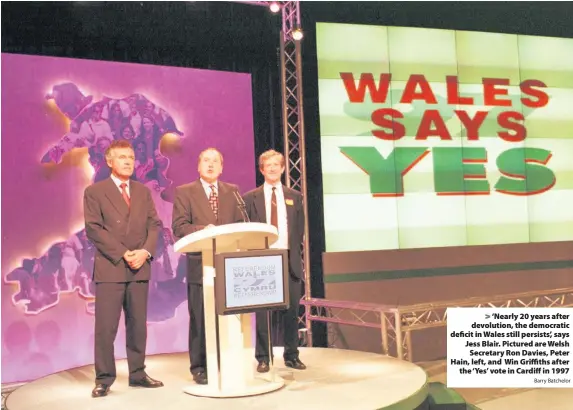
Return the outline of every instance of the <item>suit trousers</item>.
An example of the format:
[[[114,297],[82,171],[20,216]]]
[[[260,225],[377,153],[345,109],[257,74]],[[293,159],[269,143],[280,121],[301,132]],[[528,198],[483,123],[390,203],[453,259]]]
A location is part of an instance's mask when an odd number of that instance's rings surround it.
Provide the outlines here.
[[[283,355],[284,360],[291,360],[299,357],[298,344],[299,340],[298,335],[298,319],[300,300],[302,293],[302,281],[289,275],[289,309],[279,312],[279,322],[283,327],[284,354]],[[269,347],[272,353],[272,344],[269,338],[269,324],[267,314],[271,316],[271,312],[263,311],[256,313],[256,343],[255,356],[258,361],[269,361],[270,354]]]
[[[122,310],[124,311],[126,334],[126,349],[130,380],[138,380],[145,377],[145,356],[147,336],[147,306],[149,285],[147,280],[120,283],[100,282],[95,284],[95,340],[94,344],[96,383],[112,385],[116,378],[116,373],[114,349],[114,342],[116,337]]]
[[[205,328],[204,303],[203,290],[203,284],[187,283],[188,303],[188,308],[190,320],[189,329],[189,343],[190,369],[192,374],[206,371],[206,351]]]

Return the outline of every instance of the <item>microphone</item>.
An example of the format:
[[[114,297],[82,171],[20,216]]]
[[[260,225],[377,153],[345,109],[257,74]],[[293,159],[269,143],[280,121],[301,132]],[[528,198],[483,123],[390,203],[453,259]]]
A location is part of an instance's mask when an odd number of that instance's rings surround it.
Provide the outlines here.
[[[243,219],[244,222],[250,222],[250,220],[248,214],[246,210],[246,205],[241,196],[237,191],[233,191],[235,197],[237,202],[237,206],[238,206],[241,212]]]

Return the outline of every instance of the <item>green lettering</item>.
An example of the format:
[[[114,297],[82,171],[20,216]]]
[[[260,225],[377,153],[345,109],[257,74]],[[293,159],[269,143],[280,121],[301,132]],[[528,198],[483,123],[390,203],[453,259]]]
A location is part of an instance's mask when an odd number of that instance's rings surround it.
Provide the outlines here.
[[[429,152],[427,148],[407,147],[396,147],[389,156],[385,159],[375,147],[362,147],[354,146],[352,147],[340,147],[341,152],[352,161],[366,173],[370,176],[370,187],[371,193],[375,196],[400,196],[404,194],[403,183],[403,178],[411,168],[425,156]]]
[[[494,187],[496,191],[511,195],[533,195],[545,192],[555,185],[556,180],[554,172],[546,166],[552,155],[550,151],[539,148],[532,148],[523,147],[509,149],[498,156],[497,163],[498,168],[502,175]]]
[[[489,182],[485,179],[486,173],[484,164],[487,160],[487,153],[484,147],[437,147],[432,149],[434,168],[434,177],[435,191],[439,195],[489,194],[490,190]]]

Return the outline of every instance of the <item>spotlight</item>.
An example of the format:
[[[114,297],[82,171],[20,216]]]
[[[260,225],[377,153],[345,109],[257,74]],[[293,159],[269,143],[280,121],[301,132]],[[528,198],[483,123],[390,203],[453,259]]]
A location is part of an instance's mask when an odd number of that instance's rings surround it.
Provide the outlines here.
[[[280,11],[280,6],[276,1],[275,3],[274,1],[270,3],[270,10],[272,13],[276,13]]]
[[[292,31],[292,36],[293,40],[298,41],[300,41],[303,37],[303,33],[301,29],[299,28],[297,28]]]

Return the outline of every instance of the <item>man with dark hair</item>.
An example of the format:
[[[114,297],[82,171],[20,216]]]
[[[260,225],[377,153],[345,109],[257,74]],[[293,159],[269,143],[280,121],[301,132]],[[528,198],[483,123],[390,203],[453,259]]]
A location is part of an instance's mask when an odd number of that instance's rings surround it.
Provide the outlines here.
[[[242,216],[237,204],[234,192],[238,192],[238,186],[217,180],[223,171],[223,155],[213,147],[205,150],[199,155],[198,170],[200,178],[193,182],[177,187],[174,202],[172,227],[173,233],[177,240],[201,229],[207,229],[216,225],[221,225],[243,221]],[[195,382],[199,384],[208,384],[206,353],[203,290],[203,270],[201,253],[187,253],[187,271],[188,305],[190,318],[189,335],[189,350],[191,365],[190,369]]]
[[[156,243],[161,227],[149,190],[143,185],[130,179],[134,170],[134,150],[127,140],[114,140],[106,150],[105,159],[111,170],[111,176],[86,188],[84,195],[85,230],[88,238],[96,248],[93,277],[95,284],[95,361],[96,385],[92,392],[92,397],[105,397],[116,378],[114,343],[122,310],[125,314],[126,346],[130,386],[154,388],[163,386],[162,382],[150,378],[145,371],[145,355],[147,336],[147,311],[148,289],[151,270],[150,263],[156,250]]]

